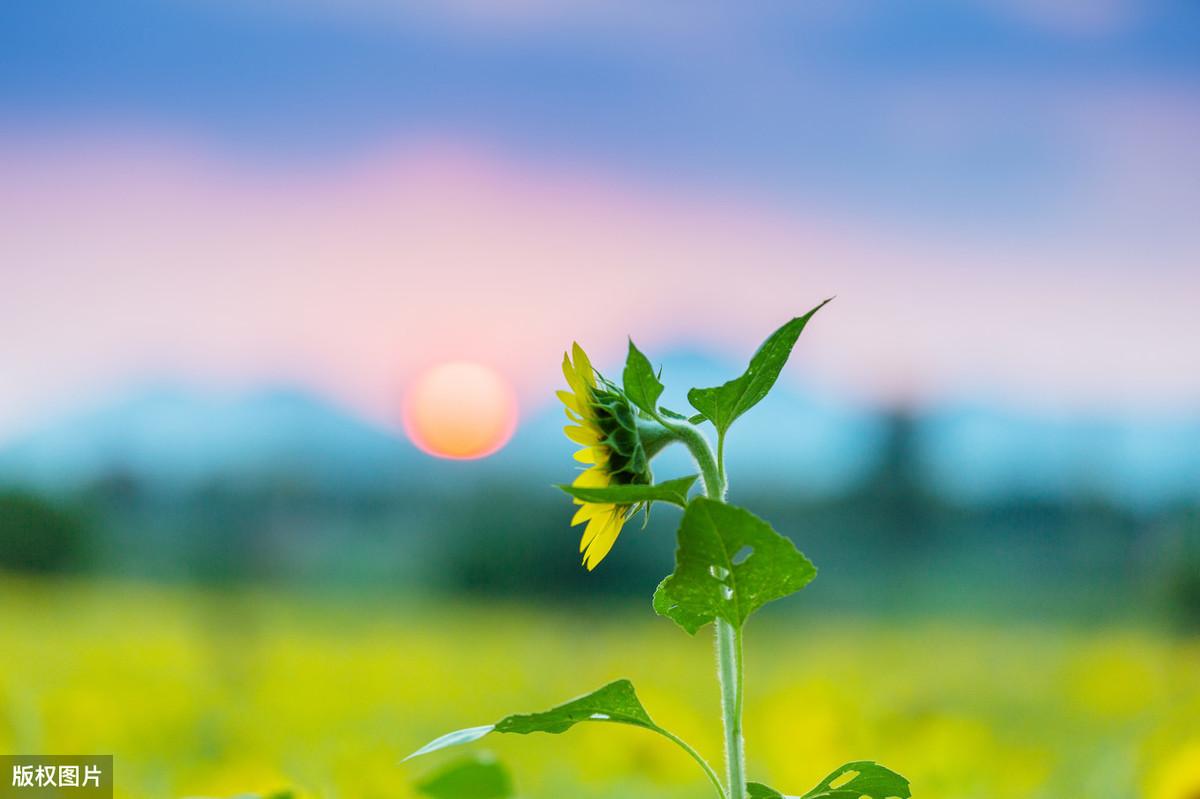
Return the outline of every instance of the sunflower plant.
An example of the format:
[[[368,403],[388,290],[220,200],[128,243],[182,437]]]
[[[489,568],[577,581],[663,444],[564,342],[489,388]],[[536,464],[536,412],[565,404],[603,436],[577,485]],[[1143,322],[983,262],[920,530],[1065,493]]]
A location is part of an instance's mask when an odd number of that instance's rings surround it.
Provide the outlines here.
[[[410,755],[409,759],[494,734],[563,733],[579,724],[620,724],[643,728],[679,746],[701,768],[719,799],[786,799],[780,791],[747,779],[742,730],[743,678],[743,632],[749,617],[765,604],[798,592],[816,576],[816,569],[794,544],[750,511],[726,502],[725,439],[734,422],[769,394],[805,326],[825,302],[776,329],[756,351],[743,374],[719,386],[692,388],[686,396],[693,410],[687,415],[659,405],[664,386],[648,358],[631,341],[620,384],[598,373],[578,343],[564,357],[562,367],[568,389],[557,392],[570,422],[564,433],[580,447],[573,457],[584,467],[570,484],[559,485],[576,506],[571,526],[583,525],[580,548],[584,568],[594,570],[612,549],[629,519],[656,503],[681,507],[674,571],[659,584],[653,598],[653,610],[692,635],[710,624],[714,627],[724,735],[725,768],[722,776],[696,749],[652,719],[629,680],[618,680],[548,710],[507,716],[494,723],[458,730],[437,738]],[[908,780],[875,762],[864,760],[840,765],[800,799],[910,799]],[[453,764],[417,788],[436,799],[502,799],[512,792],[501,765],[476,759]],[[672,443],[687,447],[699,473],[656,483],[649,465],[654,457]],[[716,434],[714,447],[706,429]]]

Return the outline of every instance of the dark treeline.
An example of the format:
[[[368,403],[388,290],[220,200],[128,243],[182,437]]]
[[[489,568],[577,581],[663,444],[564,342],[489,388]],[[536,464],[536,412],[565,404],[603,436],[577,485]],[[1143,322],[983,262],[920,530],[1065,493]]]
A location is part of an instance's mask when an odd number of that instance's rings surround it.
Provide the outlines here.
[[[569,529],[570,501],[549,487],[495,474],[466,486],[415,482],[385,493],[318,489],[300,479],[263,481],[251,486],[217,481],[186,492],[158,492],[117,471],[72,494],[51,498],[13,489],[0,493],[0,569],[31,573],[89,573],[210,584],[257,582],[505,595],[645,597],[671,566],[676,509],[656,508],[644,528],[640,518],[629,523],[612,555],[593,575],[582,572],[577,552],[578,529]],[[776,486],[756,494],[734,490],[730,500],[754,507],[779,530],[791,536],[821,570],[805,607],[869,612],[918,610],[1040,616],[1053,611],[1087,617],[1153,613],[1184,625],[1200,625],[1200,510],[1190,505],[1137,512],[1103,497],[1086,495],[1057,499],[1012,497],[981,504],[952,503],[921,479],[910,425],[898,414],[889,441],[871,476],[838,496],[794,496]]]

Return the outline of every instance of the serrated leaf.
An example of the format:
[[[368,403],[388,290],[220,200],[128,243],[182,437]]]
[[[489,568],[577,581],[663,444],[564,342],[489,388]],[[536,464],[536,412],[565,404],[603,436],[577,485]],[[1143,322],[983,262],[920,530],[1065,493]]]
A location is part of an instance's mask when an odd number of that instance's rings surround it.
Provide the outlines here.
[[[719,617],[739,628],[749,615],[768,602],[784,597],[804,587],[816,575],[816,569],[791,541],[774,530],[767,523],[745,509],[703,497],[697,497],[688,504],[678,530],[675,571],[657,587],[653,603],[656,612],[672,619],[691,634]]]
[[[565,484],[556,485],[558,488],[575,498],[588,502],[630,505],[647,502],[660,501],[669,502],[682,507],[687,506],[687,494],[699,476],[697,474],[647,485],[633,484],[622,484],[603,487],[582,487]]]
[[[661,405],[658,409],[659,414],[665,417],[681,421],[688,421],[690,418],[685,415],[667,408]]]
[[[797,340],[810,318],[829,301],[828,299],[802,316],[794,318],[772,333],[753,355],[746,371],[740,376],[720,386],[708,388],[693,388],[688,393],[689,403],[702,415],[713,423],[719,434],[723,435],[737,418],[763,399],[774,385]]]
[[[800,798],[803,799],[861,799],[865,797],[872,799],[909,799],[911,795],[909,783],[904,777],[873,761],[856,761],[845,764],[830,774],[819,784]]]
[[[656,413],[656,404],[664,389],[647,357],[634,345],[633,340],[629,339],[628,355],[623,375],[623,385],[626,396],[639,408],[652,416]]]
[[[418,792],[433,799],[508,799],[513,796],[513,786],[511,777],[507,769],[490,755],[463,757],[438,770],[414,786]]]

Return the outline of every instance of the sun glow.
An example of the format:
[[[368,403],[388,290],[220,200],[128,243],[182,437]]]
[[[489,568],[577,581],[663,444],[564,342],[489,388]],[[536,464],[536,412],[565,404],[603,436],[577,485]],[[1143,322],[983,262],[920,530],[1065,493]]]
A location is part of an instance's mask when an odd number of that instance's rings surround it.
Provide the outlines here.
[[[517,420],[517,402],[514,390],[506,379],[488,367],[470,362],[451,362],[436,366],[421,374],[406,395],[404,405],[404,426],[411,440],[421,449],[429,454],[449,459],[476,459],[492,454],[504,446],[513,434]]]

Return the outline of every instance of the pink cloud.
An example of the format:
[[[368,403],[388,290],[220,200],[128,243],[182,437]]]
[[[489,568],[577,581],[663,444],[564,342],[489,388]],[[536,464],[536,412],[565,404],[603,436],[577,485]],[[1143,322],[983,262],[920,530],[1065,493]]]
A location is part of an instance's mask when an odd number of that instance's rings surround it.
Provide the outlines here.
[[[774,324],[832,294],[840,296],[807,335],[796,369],[871,396],[922,398],[981,387],[1048,403],[1196,405],[1200,391],[1200,321],[1194,311],[1200,280],[1194,269],[1195,241],[1178,243],[1145,262],[1102,235],[1030,240],[916,234],[713,192],[680,191],[578,170],[554,169],[445,143],[396,149],[335,170],[271,172],[241,167],[153,141],[111,140],[83,147],[69,141],[33,146],[12,139],[0,149],[0,270],[0,314],[9,333],[0,342],[6,380],[0,390],[0,433],[35,415],[46,405],[142,374],[175,374],[219,384],[298,380],[392,425],[398,424],[400,390],[419,368],[443,360],[470,357],[510,374],[528,403],[540,400],[555,383],[560,350],[576,337],[603,363],[618,361],[628,332],[649,352],[692,341],[741,359]]]

